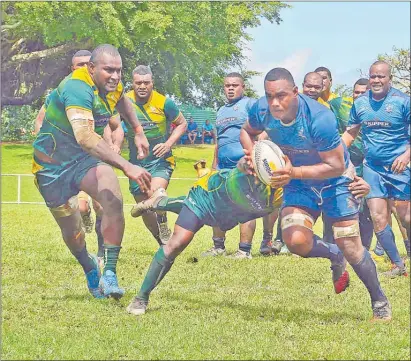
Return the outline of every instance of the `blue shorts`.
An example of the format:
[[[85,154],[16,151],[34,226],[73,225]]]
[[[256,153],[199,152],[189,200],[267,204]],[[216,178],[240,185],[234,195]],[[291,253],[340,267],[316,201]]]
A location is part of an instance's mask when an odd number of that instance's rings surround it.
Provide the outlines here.
[[[291,184],[284,187],[284,195],[282,208],[289,207],[295,207],[304,209],[316,220],[322,211],[326,217],[331,219],[333,223],[340,220],[357,219],[361,201],[355,198],[349,190],[348,186],[352,181],[349,177],[342,176],[316,186],[311,186],[303,183],[299,186],[295,186]]]
[[[232,169],[236,167],[238,161],[244,156],[244,152],[242,146],[237,143],[230,143],[218,149],[217,169]]]
[[[35,178],[35,182],[40,192],[46,203],[47,207],[54,208],[65,204],[73,196],[77,195],[80,190],[80,183],[89,170],[99,165],[104,163],[90,155],[88,155],[81,159],[70,163],[60,164],[53,164],[42,162],[35,156],[33,158],[33,164],[37,170],[34,172]]]
[[[370,165],[364,162],[363,173],[364,180],[370,185],[371,189],[370,193],[366,197],[367,199],[374,198],[379,198],[410,201],[410,169],[408,166],[401,174],[394,174],[389,167]]]

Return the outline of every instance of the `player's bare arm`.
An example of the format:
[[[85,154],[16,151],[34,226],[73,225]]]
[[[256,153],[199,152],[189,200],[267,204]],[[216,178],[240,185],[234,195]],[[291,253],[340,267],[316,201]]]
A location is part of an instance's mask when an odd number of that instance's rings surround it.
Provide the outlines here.
[[[35,120],[34,135],[37,135],[38,133],[39,132],[44,120],[46,111],[44,104],[39,111]]]
[[[284,168],[277,170],[273,172],[274,176],[272,177],[271,186],[276,188],[281,187],[289,183],[293,179],[326,179],[340,176],[344,173],[345,167],[343,145],[341,144],[334,149],[326,152],[318,152],[322,162],[317,164],[297,167],[293,167],[288,157],[285,157],[286,164]]]
[[[215,144],[214,155],[212,165],[212,169],[214,169],[214,171],[217,167],[218,151],[218,147],[217,143]]]
[[[185,132],[187,128],[187,122],[185,118],[181,112],[178,116],[174,121],[174,123],[176,127],[173,131],[169,137],[166,142],[157,144],[153,149],[153,154],[158,157],[161,157],[168,153],[173,145],[178,141]]]
[[[253,167],[251,158],[252,150],[254,145],[254,141],[255,137],[262,133],[263,131],[255,129],[256,128],[251,127],[248,121],[246,121],[243,126],[240,133],[240,141],[243,147],[245,154],[245,158],[252,174],[255,174],[253,170]]]
[[[111,144],[112,149],[118,154],[122,153],[121,152],[121,147],[123,143],[124,137],[124,131],[121,125],[121,119],[119,114],[114,115],[116,116],[111,117],[108,125],[105,129],[105,134],[108,133],[106,134],[110,136],[109,144]]]
[[[135,142],[137,148],[138,154],[137,158],[142,159],[146,157],[149,153],[149,143],[144,133],[144,131],[139,121],[138,120],[132,105],[131,100],[124,96],[117,102],[116,108],[119,112],[122,117],[129,123],[133,130],[135,134],[134,142]]]
[[[149,173],[142,168],[132,164],[113,151],[104,139],[94,131],[94,121],[92,112],[76,108],[69,108],[66,112],[68,118],[73,129],[76,140],[81,147],[87,152],[99,159],[123,171],[123,172],[127,177],[136,181],[143,190],[148,191],[150,188],[151,177]]]

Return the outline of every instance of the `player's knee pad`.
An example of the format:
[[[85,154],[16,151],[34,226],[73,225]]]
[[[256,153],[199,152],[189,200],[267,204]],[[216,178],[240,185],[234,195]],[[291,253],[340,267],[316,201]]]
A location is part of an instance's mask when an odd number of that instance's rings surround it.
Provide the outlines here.
[[[57,207],[51,208],[50,209],[51,213],[57,218],[67,217],[73,215],[79,208],[77,195],[72,197],[71,197],[66,203]]]
[[[306,228],[312,231],[314,223],[314,219],[309,215],[301,213],[292,213],[280,218],[281,219],[281,226],[282,230],[284,230],[290,227],[294,226],[298,226]]]
[[[360,236],[359,222],[355,222],[354,224],[347,226],[340,226],[342,227],[337,226],[333,226],[333,231],[334,239],[338,240],[336,239],[351,237],[356,237]]]

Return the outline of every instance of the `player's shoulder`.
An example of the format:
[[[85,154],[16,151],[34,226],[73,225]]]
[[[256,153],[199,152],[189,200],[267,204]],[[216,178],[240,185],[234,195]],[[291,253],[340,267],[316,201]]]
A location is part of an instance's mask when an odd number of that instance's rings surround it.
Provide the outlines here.
[[[269,114],[269,108],[267,100],[265,96],[263,96],[258,99],[257,98],[250,109],[250,115],[256,116],[260,119],[264,119],[267,114]]]
[[[389,90],[388,96],[392,98],[393,99],[401,101],[408,101],[409,103],[410,97],[411,96],[403,92],[398,89],[391,87],[390,92]]]
[[[327,107],[315,100],[303,94],[298,93],[299,101],[299,111],[301,115],[305,116],[313,121],[319,118],[335,117],[334,116],[333,112]]]
[[[129,98],[134,101],[135,101],[135,94],[133,89],[131,89],[131,90],[125,93],[125,96]]]

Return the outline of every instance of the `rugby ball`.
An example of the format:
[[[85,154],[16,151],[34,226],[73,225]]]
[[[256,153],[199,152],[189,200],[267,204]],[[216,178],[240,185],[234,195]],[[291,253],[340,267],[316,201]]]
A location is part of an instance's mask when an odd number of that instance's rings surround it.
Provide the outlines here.
[[[268,140],[262,140],[255,143],[253,149],[251,158],[256,174],[260,181],[267,185],[271,184],[270,183],[270,179],[273,175],[274,171],[282,168],[285,166],[285,162],[283,158],[284,155],[281,149],[274,143]]]

